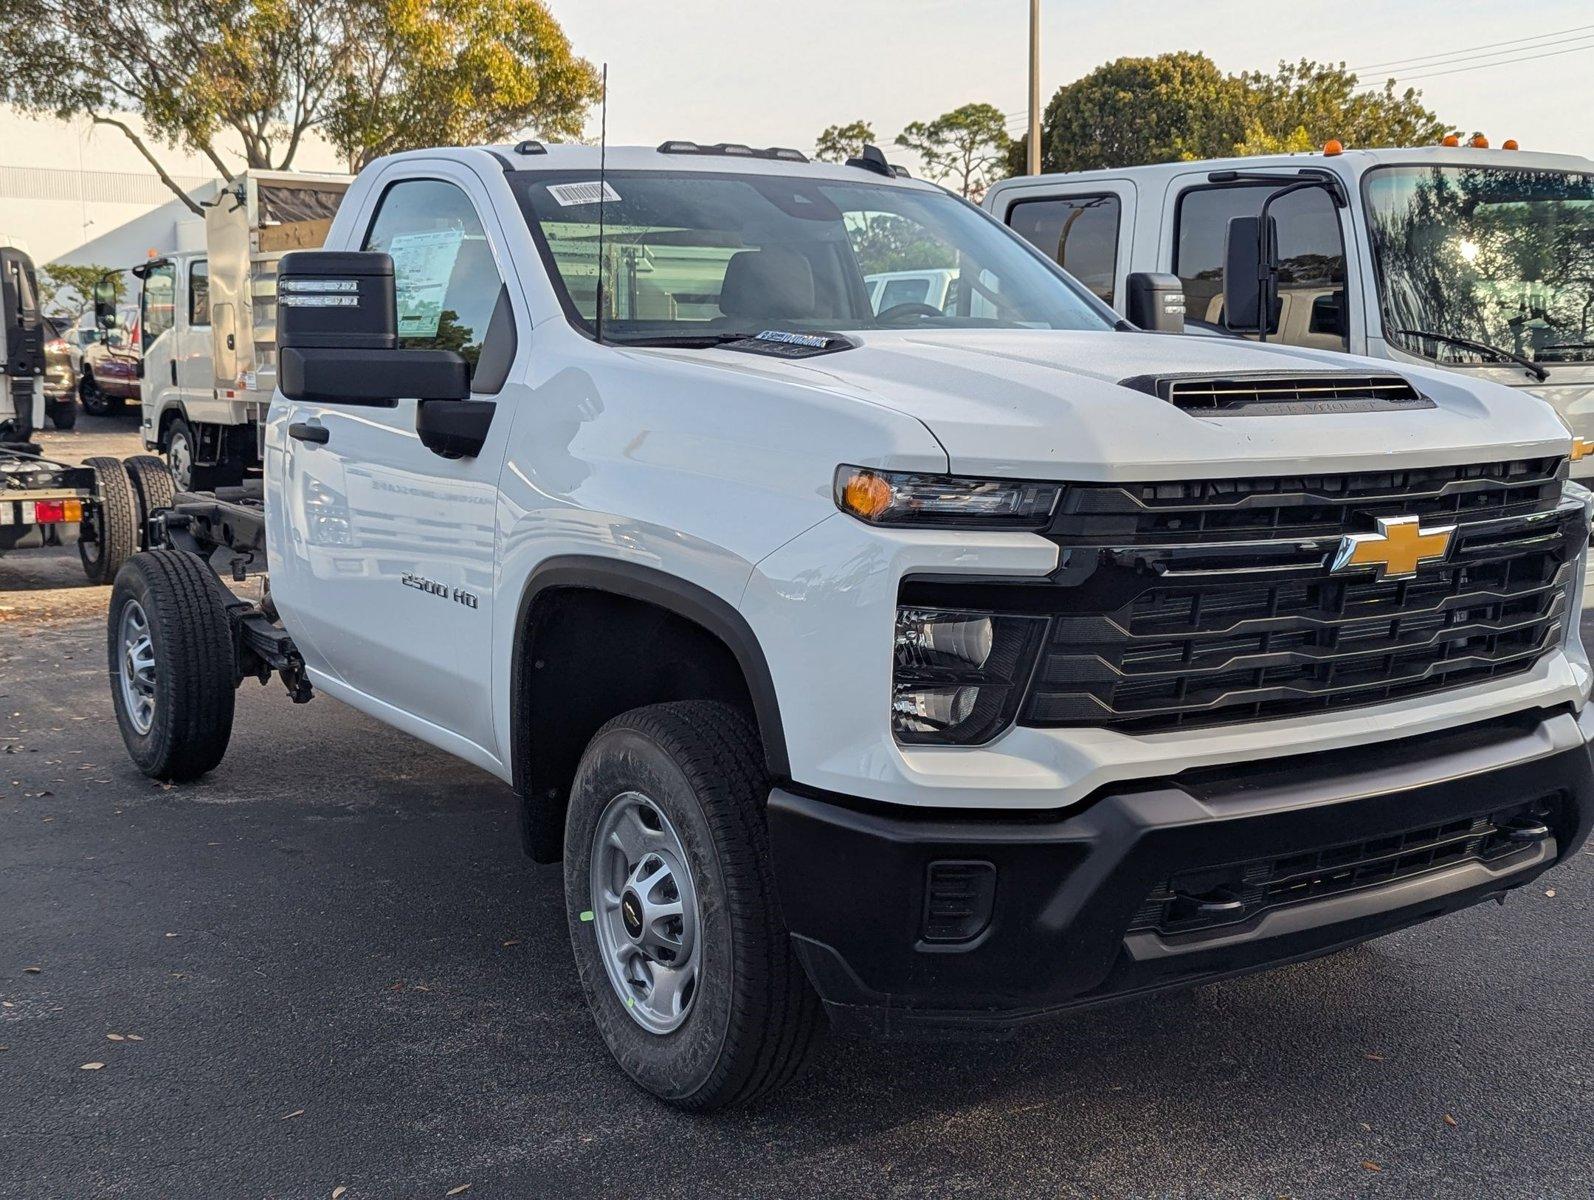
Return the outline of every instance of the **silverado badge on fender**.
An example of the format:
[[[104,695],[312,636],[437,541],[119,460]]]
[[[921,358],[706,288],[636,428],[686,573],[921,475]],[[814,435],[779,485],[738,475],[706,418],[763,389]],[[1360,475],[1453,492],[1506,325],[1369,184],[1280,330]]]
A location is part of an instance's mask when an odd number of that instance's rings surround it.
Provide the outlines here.
[[[1422,563],[1442,560],[1448,552],[1455,530],[1454,524],[1425,530],[1420,523],[1420,517],[1377,518],[1378,532],[1344,535],[1330,570],[1337,573],[1360,567],[1376,566],[1379,579],[1413,577]]]

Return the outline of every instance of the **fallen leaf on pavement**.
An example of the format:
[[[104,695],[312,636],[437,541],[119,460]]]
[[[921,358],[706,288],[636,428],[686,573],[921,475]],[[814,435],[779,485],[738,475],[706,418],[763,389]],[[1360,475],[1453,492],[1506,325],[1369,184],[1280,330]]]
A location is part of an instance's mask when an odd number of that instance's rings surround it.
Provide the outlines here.
[[[280,1119],[285,1120],[296,1118],[303,1115],[305,1111],[304,1109],[299,1109],[286,1114]]]
[[[520,939],[511,939],[503,942],[502,946],[507,948],[520,944]]]
[[[144,1040],[142,1036],[133,1034],[129,1034],[125,1037],[130,1041],[140,1041]]]
[[[451,1197],[463,1194],[469,1190],[472,1186],[469,1182],[458,1186],[452,1189],[445,1194],[446,1197]]]
[[[338,1186],[333,1189],[330,1195],[330,1200],[338,1200],[347,1190],[346,1186]]]
[[[80,1070],[97,1071],[102,1069],[106,1065],[102,1062],[89,1062],[81,1065]]]
[[[123,1035],[116,1033],[107,1033],[106,1035],[107,1039],[117,1043],[125,1040]]]
[[[42,969],[40,966],[34,965],[31,965],[23,967],[24,973],[35,974],[41,973]]]
[[[1378,1164],[1369,1160],[1364,1160],[1361,1165],[1366,1170],[1372,1172],[1381,1172],[1383,1168]]]
[[[1374,1052],[1365,1052],[1364,1057],[1367,1061],[1382,1062],[1386,1061],[1385,1056]]]
[[[1456,1127],[1458,1124],[1457,1120],[1450,1114],[1446,1113],[1443,1118],[1446,1125],[1452,1127]]]
[[[1556,895],[1556,890],[1552,888],[1553,889],[1547,889],[1545,892],[1546,897],[1550,898],[1554,898]]]

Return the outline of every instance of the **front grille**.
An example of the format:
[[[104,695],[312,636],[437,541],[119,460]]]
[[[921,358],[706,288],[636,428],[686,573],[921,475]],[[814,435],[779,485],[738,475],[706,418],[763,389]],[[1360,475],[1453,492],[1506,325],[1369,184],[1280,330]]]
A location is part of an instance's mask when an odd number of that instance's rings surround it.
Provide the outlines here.
[[[904,601],[1049,615],[1046,637],[1018,717],[1023,726],[1103,726],[1138,735],[1219,726],[1359,707],[1492,681],[1528,671],[1561,642],[1571,604],[1573,576],[1587,530],[1581,505],[1560,502],[1563,461],[1542,459],[1344,475],[1069,487],[1049,535],[1061,545],[1060,568],[1043,584],[975,586],[946,583],[938,595],[909,583]],[[1422,564],[1413,577],[1381,579],[1372,568],[1330,572],[1343,535],[1375,531],[1377,517],[1420,516],[1424,527],[1456,526],[1444,560]]]
[[[1154,395],[1196,416],[1271,416],[1297,414],[1352,413],[1428,408],[1435,405],[1403,377],[1396,374],[1362,374],[1337,372],[1317,373],[1145,376],[1121,381],[1120,385]]]
[[[1138,909],[1128,931],[1180,936],[1229,929],[1249,922],[1269,910],[1405,880],[1466,862],[1496,862],[1531,848],[1551,835],[1550,826],[1558,797],[1548,797],[1514,807],[1510,811],[1397,832],[1387,836],[1219,868],[1185,873],[1158,884]]]

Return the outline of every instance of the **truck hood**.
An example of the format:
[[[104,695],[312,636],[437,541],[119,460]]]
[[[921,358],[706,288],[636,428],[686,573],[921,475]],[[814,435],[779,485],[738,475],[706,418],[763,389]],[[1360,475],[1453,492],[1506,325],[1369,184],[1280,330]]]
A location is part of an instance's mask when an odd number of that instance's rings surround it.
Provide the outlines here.
[[[776,359],[727,350],[673,351],[723,368],[829,390],[895,410],[921,421],[940,442],[955,473],[1105,481],[1388,468],[1400,464],[1440,465],[1568,453],[1570,436],[1550,405],[1520,390],[1447,372],[1328,352],[1259,345],[1234,340],[1132,333],[954,330],[854,335],[858,348],[802,360]],[[1132,376],[1240,372],[1400,373],[1435,402],[1436,407],[1388,412],[1195,417],[1156,396],[1121,385]]]

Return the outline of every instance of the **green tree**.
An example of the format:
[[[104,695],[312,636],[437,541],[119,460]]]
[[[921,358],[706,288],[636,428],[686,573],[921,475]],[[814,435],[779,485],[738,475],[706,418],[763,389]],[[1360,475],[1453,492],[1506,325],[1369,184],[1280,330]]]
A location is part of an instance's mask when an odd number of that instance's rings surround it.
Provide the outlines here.
[[[577,138],[600,91],[599,75],[590,62],[573,54],[569,40],[543,0],[369,0],[354,6],[348,26],[341,70],[326,123],[326,133],[355,171],[381,155],[419,147],[503,140],[524,132],[551,138]]]
[[[1146,58],[1122,58],[1106,64],[1058,90],[1048,105],[1042,123],[1042,165],[1046,171],[1072,171],[1229,156],[1312,150],[1331,137],[1356,146],[1417,145],[1435,142],[1448,128],[1423,104],[1416,89],[1397,91],[1393,80],[1369,92],[1343,64],[1280,63],[1275,71],[1227,75],[1201,53],[1177,52]],[[1010,149],[1007,166],[1013,175],[1024,171],[1025,143],[1021,140]]]
[[[1381,90],[1364,91],[1357,77],[1342,64],[1322,64],[1303,59],[1296,63],[1281,62],[1274,73],[1248,72],[1239,76],[1247,91],[1247,117],[1245,133],[1234,149],[1241,154],[1273,153],[1316,149],[1331,137],[1358,147],[1423,145],[1435,143],[1450,129],[1421,103],[1419,91],[1409,88],[1397,93],[1394,79],[1386,80]]]
[[[225,177],[242,167],[290,167],[305,132],[319,121],[339,54],[341,5],[320,0],[0,0],[0,98],[29,112],[89,120],[122,131],[175,195],[197,214],[201,211],[165,170],[150,140],[204,154]],[[228,134],[242,146],[242,162],[228,149]]]
[[[38,275],[41,309],[49,315],[67,314],[74,325],[93,305],[95,286],[101,278],[109,275],[113,278],[116,289],[116,302],[120,302],[125,292],[126,280],[120,270],[100,264],[78,264],[52,263],[39,268]]]
[[[862,119],[845,124],[830,125],[816,139],[816,157],[822,161],[841,162],[860,156],[865,145],[876,144],[878,139],[873,127]]]
[[[1045,171],[1075,171],[1228,155],[1244,136],[1247,111],[1245,85],[1240,79],[1225,74],[1203,54],[1183,51],[1151,57],[1122,58],[1106,64],[1060,89],[1048,104],[1042,122],[1042,166]],[[1020,156],[1014,172],[1023,170]]]
[[[948,183],[967,198],[978,199],[990,184],[1000,177],[1010,146],[1004,115],[993,104],[975,103],[962,106],[927,123],[915,122],[907,126],[895,140],[896,144],[917,153],[929,178]]]

